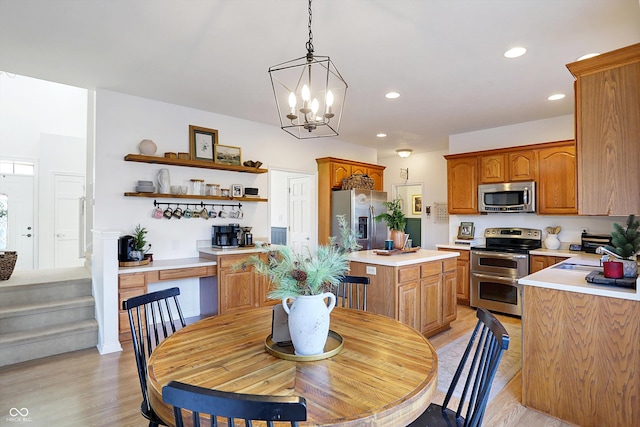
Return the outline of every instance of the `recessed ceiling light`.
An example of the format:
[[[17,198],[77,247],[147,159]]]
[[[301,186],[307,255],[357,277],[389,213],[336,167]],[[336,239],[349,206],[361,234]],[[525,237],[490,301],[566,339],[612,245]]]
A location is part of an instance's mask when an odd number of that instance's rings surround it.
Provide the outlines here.
[[[599,53],[590,53],[579,57],[576,61],[578,61],[594,57],[599,55]]]
[[[378,133],[376,136],[379,138],[383,138],[387,136],[387,134],[385,133]]]
[[[395,99],[399,97],[400,95],[399,93],[395,92],[390,92],[386,94],[385,93],[385,97],[389,99]]]
[[[565,94],[559,93],[555,94],[554,94],[548,97],[547,99],[551,101],[559,100],[565,98]]]
[[[526,52],[526,48],[522,47],[514,47],[514,48],[507,50],[504,54],[505,57],[510,58],[514,58],[519,57],[525,54]]]

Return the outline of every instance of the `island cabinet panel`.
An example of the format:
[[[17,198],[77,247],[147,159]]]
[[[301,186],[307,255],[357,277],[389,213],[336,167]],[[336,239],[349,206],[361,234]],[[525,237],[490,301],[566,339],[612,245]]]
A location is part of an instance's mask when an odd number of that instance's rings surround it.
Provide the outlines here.
[[[640,425],[640,342],[640,302],[618,298],[591,295],[530,286],[524,286],[523,339],[522,399],[524,405],[571,423],[586,427],[607,426],[628,427]]]
[[[367,310],[394,318],[420,331],[426,336],[431,336],[447,328],[457,315],[456,306],[456,261],[454,257],[448,259],[423,262],[398,267],[351,261],[350,266],[350,275],[370,277],[370,284],[367,292]]]
[[[461,254],[456,260],[456,280],[455,284],[456,304],[460,304],[470,306],[470,250],[461,250],[445,248],[439,248],[438,251],[453,252],[457,252]]]

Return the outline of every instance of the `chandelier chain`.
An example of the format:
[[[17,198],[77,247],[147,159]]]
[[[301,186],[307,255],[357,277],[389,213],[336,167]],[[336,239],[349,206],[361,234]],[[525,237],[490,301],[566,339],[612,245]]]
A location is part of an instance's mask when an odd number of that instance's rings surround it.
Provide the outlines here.
[[[308,10],[309,16],[308,25],[309,39],[307,43],[306,42],[306,46],[308,53],[308,54],[312,54],[314,51],[313,43],[312,24],[312,9],[311,4],[312,0],[309,0],[308,5]]]

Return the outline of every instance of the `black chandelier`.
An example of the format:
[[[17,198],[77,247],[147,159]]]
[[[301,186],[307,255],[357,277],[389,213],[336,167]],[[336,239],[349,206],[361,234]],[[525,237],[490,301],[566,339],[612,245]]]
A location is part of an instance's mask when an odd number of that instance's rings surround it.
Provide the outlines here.
[[[282,129],[299,139],[325,137],[338,135],[343,110],[346,97],[347,84],[338,71],[328,56],[320,56],[314,55],[313,41],[311,0],[308,3],[309,19],[308,23],[309,39],[306,44],[307,54],[302,57],[270,67],[269,71],[281,125]]]

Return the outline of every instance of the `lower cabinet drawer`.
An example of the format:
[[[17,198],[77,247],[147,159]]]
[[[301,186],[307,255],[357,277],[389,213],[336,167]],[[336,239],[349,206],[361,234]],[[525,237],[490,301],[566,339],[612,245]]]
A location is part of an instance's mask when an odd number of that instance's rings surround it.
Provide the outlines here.
[[[196,277],[207,276],[208,274],[208,270],[206,266],[196,267],[180,269],[162,270],[159,271],[159,280],[171,280],[176,279]]]

